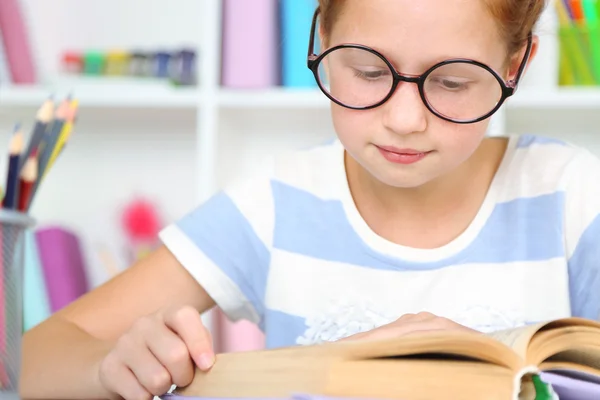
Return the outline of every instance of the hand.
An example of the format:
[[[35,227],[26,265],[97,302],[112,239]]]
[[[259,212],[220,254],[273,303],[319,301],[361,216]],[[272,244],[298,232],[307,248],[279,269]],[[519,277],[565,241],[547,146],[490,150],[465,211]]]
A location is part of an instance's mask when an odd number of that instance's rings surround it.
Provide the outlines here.
[[[119,338],[113,349],[102,361],[99,367],[99,380],[114,399],[148,399],[168,393],[172,385],[187,386],[192,382],[196,365],[202,370],[209,370],[214,362],[214,355],[210,333],[203,325],[200,315],[194,308],[184,307],[159,312],[138,320],[129,331]]]
[[[397,320],[389,324],[380,327],[373,330],[353,335],[341,340],[343,341],[354,340],[363,340],[384,339],[403,336],[411,334],[426,332],[447,330],[477,333],[479,332],[456,323],[451,320],[426,312],[422,312],[417,314],[405,314]]]

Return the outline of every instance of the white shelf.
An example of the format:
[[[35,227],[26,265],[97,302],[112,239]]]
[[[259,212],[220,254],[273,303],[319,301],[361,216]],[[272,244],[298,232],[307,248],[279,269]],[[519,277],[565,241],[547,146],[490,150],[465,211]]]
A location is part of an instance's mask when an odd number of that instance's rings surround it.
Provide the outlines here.
[[[281,108],[316,109],[320,109],[329,107],[330,101],[323,93],[316,89],[289,89],[277,87],[279,88],[263,89],[256,90],[254,89],[241,90],[223,89],[218,90],[218,103],[221,108],[240,108],[244,109],[263,108],[276,109]]]
[[[80,102],[81,107],[130,108],[194,108],[198,106],[199,100],[198,89],[190,87],[175,87],[165,83],[143,82],[116,82],[94,83],[84,82],[80,84],[58,84],[43,86],[0,87],[0,106],[7,107],[38,107],[48,96],[53,94],[59,97],[66,96],[70,91]]]
[[[205,94],[199,89],[188,87],[175,87],[168,84],[140,83],[130,83],[122,84],[109,83],[89,85],[85,84],[68,86],[62,85],[54,87],[74,88],[73,92],[80,101],[82,107],[194,109],[206,102],[214,102],[217,107],[225,109],[327,109],[330,104],[329,99],[317,89],[288,89],[284,88],[233,90],[235,89],[217,89],[214,95]],[[559,88],[561,89],[540,91],[529,89],[523,89],[507,102],[507,109],[545,109],[552,111],[575,109],[600,109],[600,88]],[[56,91],[51,87],[26,86],[22,87],[0,87],[0,106],[9,107],[38,107],[45,98],[54,93],[59,96],[66,95],[66,91]]]
[[[520,91],[511,99],[507,103],[507,108],[517,108],[546,109],[550,111],[556,111],[574,109],[600,109],[600,88],[585,88],[560,88],[553,90],[540,90],[528,89]]]

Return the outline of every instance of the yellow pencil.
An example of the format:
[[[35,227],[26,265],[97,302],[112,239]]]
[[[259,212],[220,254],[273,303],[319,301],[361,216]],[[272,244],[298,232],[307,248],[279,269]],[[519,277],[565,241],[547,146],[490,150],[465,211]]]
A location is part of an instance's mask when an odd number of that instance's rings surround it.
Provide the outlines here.
[[[58,140],[50,156],[46,170],[44,171],[43,178],[44,178],[53,165],[60,153],[62,149],[65,145],[69,139],[72,132],[76,117],[78,106],[78,100],[72,100],[70,106],[70,112],[69,112],[64,125],[59,135]]]
[[[567,26],[571,25],[570,17],[569,16],[564,4],[561,0],[555,0],[554,3],[558,18],[559,24],[561,26]]]

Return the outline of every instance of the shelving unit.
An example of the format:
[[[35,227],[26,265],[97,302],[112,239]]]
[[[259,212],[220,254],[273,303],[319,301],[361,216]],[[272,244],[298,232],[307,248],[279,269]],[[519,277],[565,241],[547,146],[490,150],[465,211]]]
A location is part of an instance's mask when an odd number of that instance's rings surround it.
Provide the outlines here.
[[[81,103],[82,107],[89,108],[162,108],[175,109],[179,108],[192,109],[197,108],[199,95],[198,90],[194,88],[176,88],[165,85],[150,85],[131,83],[123,83],[103,86],[75,87],[73,92]],[[43,88],[36,86],[29,87],[8,87],[0,89],[0,104],[5,107],[37,107],[53,92],[52,88]],[[60,90],[62,96],[66,90]]]
[[[155,138],[161,135],[174,135],[182,141],[178,148],[187,157],[193,154],[194,171],[181,180],[192,186],[193,199],[173,207],[180,214],[185,213],[187,204],[197,204],[205,200],[226,183],[221,174],[224,165],[241,172],[248,170],[256,159],[272,150],[296,148],[319,142],[323,138],[334,134],[327,117],[330,101],[316,89],[292,90],[281,88],[240,91],[223,88],[219,85],[221,55],[220,46],[221,28],[221,0],[202,0],[202,12],[198,17],[198,27],[199,80],[200,88],[180,88],[165,84],[128,80],[74,80],[41,87],[0,87],[0,110],[7,109],[16,113],[21,109],[33,110],[55,89],[63,94],[72,89],[81,103],[82,110],[99,109],[102,125],[98,130],[131,130],[147,133]],[[552,76],[557,44],[552,39],[553,10],[549,8],[545,20],[543,46],[536,61],[537,70],[528,72],[538,78],[521,87],[516,95],[493,120],[492,134],[527,131],[529,125],[524,123],[524,115],[531,111],[541,118],[549,116],[560,122],[554,129],[568,133],[573,126],[572,113],[577,112],[577,118],[600,115],[600,88],[557,88],[554,82],[541,76]],[[124,127],[110,124],[115,113],[154,116],[151,122],[140,120],[138,125]],[[173,119],[163,125],[156,123],[162,116]],[[86,211],[73,212],[73,220],[79,219]],[[37,216],[44,222],[46,209]],[[289,124],[291,115],[294,121],[307,121],[303,123]],[[122,156],[123,165],[132,161]],[[595,138],[586,136],[585,141],[594,142]],[[157,110],[161,111],[160,118],[155,115]],[[193,150],[187,147],[193,141]],[[223,149],[236,148],[234,152]],[[171,198],[167,192],[163,198]],[[255,116],[248,121],[249,114]]]

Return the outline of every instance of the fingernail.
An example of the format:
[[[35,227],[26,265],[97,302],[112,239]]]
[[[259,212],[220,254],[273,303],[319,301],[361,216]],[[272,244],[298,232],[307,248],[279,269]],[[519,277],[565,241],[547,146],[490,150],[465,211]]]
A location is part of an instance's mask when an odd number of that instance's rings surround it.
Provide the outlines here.
[[[199,365],[200,369],[204,370],[208,370],[209,369],[213,366],[214,362],[214,357],[206,353],[200,355],[199,360]]]

